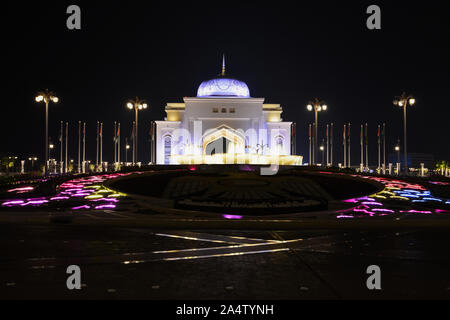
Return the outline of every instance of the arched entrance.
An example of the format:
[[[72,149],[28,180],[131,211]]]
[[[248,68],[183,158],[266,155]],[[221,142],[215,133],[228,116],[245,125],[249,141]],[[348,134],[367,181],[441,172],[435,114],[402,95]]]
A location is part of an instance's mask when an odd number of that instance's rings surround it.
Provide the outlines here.
[[[235,130],[227,126],[223,126],[218,128],[213,131],[206,134],[203,139],[203,154],[206,155],[222,154],[235,153],[245,153],[245,139]]]
[[[205,154],[207,155],[224,154],[228,153],[233,149],[232,144],[234,143],[226,138],[222,137],[212,142],[206,146]]]

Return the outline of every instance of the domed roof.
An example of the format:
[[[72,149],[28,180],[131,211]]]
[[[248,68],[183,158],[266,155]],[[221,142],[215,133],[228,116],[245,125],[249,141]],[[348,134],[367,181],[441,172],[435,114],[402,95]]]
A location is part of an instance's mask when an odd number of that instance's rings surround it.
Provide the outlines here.
[[[231,78],[227,77],[220,77],[203,82],[199,87],[197,96],[200,97],[221,96],[225,96],[246,98],[250,98],[250,92],[248,86],[243,82],[236,79]]]
[[[198,90],[197,97],[214,97],[216,96],[229,97],[250,98],[250,92],[248,87],[246,83],[229,76],[225,72],[225,57],[223,63],[222,74],[213,79],[205,81],[201,84]]]

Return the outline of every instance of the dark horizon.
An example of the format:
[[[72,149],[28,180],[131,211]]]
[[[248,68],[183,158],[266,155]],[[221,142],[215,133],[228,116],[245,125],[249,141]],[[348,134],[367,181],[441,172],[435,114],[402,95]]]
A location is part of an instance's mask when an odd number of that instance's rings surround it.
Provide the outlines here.
[[[7,76],[6,94],[9,99],[4,99],[0,133],[2,137],[1,152],[25,158],[36,156],[42,159],[44,146],[44,105],[34,102],[37,92],[46,88],[53,90],[61,100],[57,105],[50,104],[50,136],[56,145],[53,155],[59,155],[58,137],[60,121],[68,121],[70,125],[70,158],[77,158],[77,124],[79,120],[87,122],[87,159],[95,160],[95,127],[98,119],[104,123],[104,160],[111,162],[113,157],[113,121],[120,121],[122,125],[122,147],[126,135],[130,135],[133,113],[124,106],[128,99],[138,96],[149,101],[149,110],[140,113],[139,150],[140,159],[149,162],[149,123],[153,120],[163,120],[165,103],[181,102],[184,96],[195,96],[200,83],[217,75],[221,69],[221,55],[226,54],[228,72],[248,84],[252,97],[265,97],[267,103],[281,104],[284,110],[283,120],[297,122],[297,152],[308,162],[308,124],[313,122],[313,114],[305,109],[309,100],[319,97],[328,104],[329,110],[318,117],[324,137],[326,123],[335,123],[335,160],[342,162],[342,130],[345,123],[352,122],[352,163],[359,164],[359,126],[367,121],[370,132],[370,163],[375,165],[377,157],[377,125],[385,122],[387,129],[387,153],[391,153],[398,138],[402,139],[403,112],[391,102],[404,91],[415,96],[417,104],[408,110],[408,152],[429,153],[435,155],[436,160],[450,160],[450,149],[447,144],[449,115],[446,96],[450,68],[448,39],[449,31],[444,4],[437,2],[419,5],[403,2],[380,4],[382,12],[382,30],[371,31],[366,28],[366,8],[372,3],[364,1],[354,4],[288,4],[276,8],[257,4],[230,4],[226,7],[201,6],[179,7],[160,4],[127,3],[123,4],[79,4],[82,11],[82,31],[69,31],[66,27],[66,7],[72,3],[64,1],[52,4],[7,5],[6,15],[3,19],[6,46]]]

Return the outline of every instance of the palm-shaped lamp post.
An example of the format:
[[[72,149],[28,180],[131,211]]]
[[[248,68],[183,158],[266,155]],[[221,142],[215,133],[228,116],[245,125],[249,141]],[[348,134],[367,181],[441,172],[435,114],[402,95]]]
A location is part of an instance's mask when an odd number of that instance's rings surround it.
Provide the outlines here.
[[[45,172],[47,175],[48,171],[49,147],[48,130],[48,107],[50,102],[57,103],[59,102],[59,98],[52,92],[47,89],[45,91],[39,92],[35,99],[37,103],[44,102],[46,106],[46,113],[45,120],[46,118],[45,131]]]

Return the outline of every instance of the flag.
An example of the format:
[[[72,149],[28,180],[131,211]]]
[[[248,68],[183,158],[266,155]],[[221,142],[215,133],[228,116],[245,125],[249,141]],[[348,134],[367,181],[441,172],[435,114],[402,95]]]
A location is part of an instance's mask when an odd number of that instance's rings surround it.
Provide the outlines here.
[[[361,147],[363,144],[363,138],[364,132],[363,125],[361,125],[361,132],[360,139]]]
[[[345,146],[346,138],[346,125],[344,125],[343,136],[343,143]]]
[[[351,130],[351,125],[349,122],[348,127],[348,131],[347,129],[348,133],[348,137],[350,140]]]
[[[118,124],[116,127],[116,131],[114,132],[114,136],[113,140],[116,144],[119,140],[120,131],[120,127]]]
[[[311,140],[311,123],[309,126],[309,140]]]
[[[331,123],[330,132],[331,143],[330,141],[331,145],[333,142],[333,131],[334,125],[335,124]]]
[[[378,125],[378,132],[377,134],[378,140],[379,145],[381,141],[380,136],[381,138],[380,134],[381,135],[380,129],[381,131],[381,127],[382,126]]]

